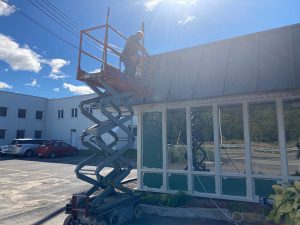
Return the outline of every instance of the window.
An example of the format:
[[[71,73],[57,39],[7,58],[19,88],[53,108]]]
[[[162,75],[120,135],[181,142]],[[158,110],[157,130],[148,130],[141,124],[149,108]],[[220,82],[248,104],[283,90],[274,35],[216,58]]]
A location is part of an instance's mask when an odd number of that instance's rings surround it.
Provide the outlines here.
[[[4,129],[0,129],[0,139],[5,139],[6,135],[6,130]]]
[[[137,126],[129,125],[128,127],[132,132],[134,136],[137,136]]]
[[[192,150],[193,166],[193,170],[198,171],[214,171],[215,165],[214,144],[213,121],[212,107],[199,107],[195,108],[192,108],[191,113],[191,118],[192,140]]]
[[[77,117],[78,109],[76,108],[72,108],[71,111],[71,117],[73,118]]]
[[[26,109],[19,109],[18,112],[18,118],[26,118]]]
[[[64,117],[64,110],[58,110],[58,118],[61,119]]]
[[[163,168],[163,152],[162,129],[162,113],[160,112],[145,112],[142,116],[142,122],[143,126],[142,135],[142,167],[145,168]]]
[[[173,170],[187,170],[187,145],[186,122],[186,109],[169,109],[167,112],[167,143],[168,165],[168,169]]]
[[[220,139],[219,141],[220,145],[221,163],[222,172],[239,173],[245,173],[245,163],[244,142],[243,119],[242,105],[227,105],[225,106],[220,106],[218,111],[219,115],[219,135]]]
[[[16,137],[16,139],[24,138],[25,136],[25,130],[17,130]]]
[[[293,100],[285,101],[283,105],[283,109],[285,126],[286,148],[287,157],[288,163],[288,167],[289,175],[292,176],[300,176],[300,161],[299,163],[300,155],[300,99],[296,99],[298,100]]]
[[[0,116],[6,117],[7,115],[7,107],[0,107]]]
[[[40,130],[35,130],[35,138],[37,139],[41,139],[42,135],[42,131]]]
[[[61,143],[61,147],[64,148],[69,148],[71,146],[65,143]]]
[[[276,106],[274,102],[267,102],[265,103],[253,103],[249,104],[250,133],[251,143],[252,169],[252,174],[269,175],[281,175],[280,156],[278,141],[277,116],[276,113]]]
[[[35,118],[41,120],[43,119],[43,111],[36,111],[36,115]]]

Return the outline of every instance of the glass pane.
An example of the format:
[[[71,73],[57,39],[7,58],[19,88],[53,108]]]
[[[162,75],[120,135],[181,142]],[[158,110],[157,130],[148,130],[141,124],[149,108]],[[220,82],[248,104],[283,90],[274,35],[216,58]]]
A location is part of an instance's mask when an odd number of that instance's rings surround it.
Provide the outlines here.
[[[251,141],[252,167],[252,174],[278,175],[282,174],[281,173],[280,160],[280,153],[278,143],[277,117],[276,114],[276,107],[275,103],[250,103],[249,106],[250,133]]]
[[[168,169],[179,170],[186,170],[187,168],[187,150],[186,123],[186,113],[185,109],[173,109],[167,111],[167,141],[168,163]]]
[[[215,193],[215,177],[211,176],[194,175],[194,190],[195,192],[206,193]]]
[[[187,176],[183,174],[169,174],[168,178],[169,190],[188,191],[187,190]]]
[[[36,119],[42,119],[43,115],[43,111],[36,111]]]
[[[220,145],[221,163],[222,172],[239,173],[245,173],[245,161],[244,142],[243,119],[242,105],[229,105],[227,106],[221,106],[219,109],[219,128],[220,136],[219,134],[220,139],[219,141]]]
[[[6,118],[7,114],[7,107],[0,107],[0,116],[5,116]]]
[[[297,100],[296,100],[284,102],[284,116],[285,128],[286,146],[288,165],[289,175],[294,176],[300,176],[300,99],[299,99]]]
[[[272,185],[276,184],[277,182],[278,181],[274,180],[258,179],[254,179],[255,192],[255,196],[256,195],[260,197],[268,197],[272,194],[274,194],[274,188],[273,190]]]
[[[246,196],[246,178],[240,178],[226,177],[222,177],[222,191],[223,195],[241,196]]]
[[[24,109],[19,109],[18,114],[18,118],[26,118],[26,110]]]
[[[6,131],[5,129],[0,129],[0,139],[5,139],[5,135]]]
[[[161,173],[143,173],[143,182],[142,186],[146,187],[151,188],[161,189],[163,185],[163,177]]]
[[[193,162],[193,170],[198,171],[214,171],[215,169],[214,143],[213,120],[212,107],[201,107],[197,108],[192,108],[191,113],[192,142]]]
[[[145,112],[146,113],[143,113],[142,140],[142,164],[143,168],[161,168],[163,167],[162,138],[162,113],[160,112]]]

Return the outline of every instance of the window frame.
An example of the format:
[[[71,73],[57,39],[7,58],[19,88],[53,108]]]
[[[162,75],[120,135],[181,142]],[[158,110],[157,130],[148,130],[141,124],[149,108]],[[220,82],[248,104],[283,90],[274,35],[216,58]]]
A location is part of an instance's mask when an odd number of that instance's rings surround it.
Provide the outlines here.
[[[7,132],[6,131],[8,130],[4,129],[1,128],[0,131],[0,140],[6,140],[6,134]],[[2,139],[1,135],[1,131],[4,131],[3,135],[4,134]]]
[[[21,119],[26,119],[27,115],[27,109],[25,109],[19,108],[18,111],[18,118]],[[20,113],[25,112],[24,117],[21,117],[22,114]]]
[[[71,108],[71,118],[77,118],[78,116],[78,108]]]
[[[63,119],[64,117],[64,110],[63,109],[59,109],[58,111],[57,109],[57,114],[58,112],[57,117],[59,119]]]
[[[0,106],[0,111],[1,113],[1,109],[4,109],[5,111],[5,115],[2,115],[0,114],[0,117],[8,117],[8,107],[2,106]]]
[[[35,117],[36,120],[43,120],[43,118],[44,112],[39,110],[36,110]],[[38,115],[40,115],[38,113],[41,113],[41,117],[40,119]]]
[[[42,139],[42,137],[43,131],[41,130],[35,130],[34,133],[34,138],[37,139]],[[37,136],[37,132],[40,132],[40,136],[38,138]]]
[[[26,130],[16,130],[16,139],[21,139],[25,138],[26,132]],[[23,137],[18,137],[18,132],[24,132]]]

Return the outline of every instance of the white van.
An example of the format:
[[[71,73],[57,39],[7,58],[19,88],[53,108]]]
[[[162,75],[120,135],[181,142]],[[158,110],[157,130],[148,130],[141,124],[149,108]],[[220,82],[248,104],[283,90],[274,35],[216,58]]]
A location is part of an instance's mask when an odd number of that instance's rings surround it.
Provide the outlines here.
[[[6,154],[15,155],[20,155],[26,157],[31,157],[35,155],[36,155],[36,151],[38,147],[46,142],[47,142],[47,140],[37,139],[25,138],[27,139],[14,139],[9,146],[8,150],[7,150]]]

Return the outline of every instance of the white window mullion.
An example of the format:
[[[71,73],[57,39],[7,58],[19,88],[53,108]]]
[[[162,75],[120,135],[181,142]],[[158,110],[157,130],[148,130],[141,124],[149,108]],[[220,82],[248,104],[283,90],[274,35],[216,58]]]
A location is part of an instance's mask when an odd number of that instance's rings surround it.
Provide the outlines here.
[[[168,180],[167,173],[167,110],[165,107],[162,111],[162,132],[163,156],[163,188],[164,192],[167,192],[168,190],[168,185],[167,178]]]
[[[215,179],[216,185],[216,194],[217,196],[221,196],[221,173],[220,157],[219,140],[219,119],[218,110],[218,106],[217,104],[213,104],[213,118],[214,136],[214,144],[215,150],[214,148],[215,160],[215,165],[216,175]]]
[[[243,102],[243,113],[244,141],[245,162],[247,181],[246,179],[247,189],[247,196],[251,201],[254,197],[252,181],[252,171],[251,152],[250,134],[249,121],[249,107],[248,102]]]
[[[137,177],[138,189],[140,190],[142,187],[142,179],[141,175],[142,161],[142,128],[143,130],[142,117],[143,115],[141,111],[139,110],[135,113],[137,116]]]
[[[286,143],[285,136],[284,124],[283,111],[283,104],[282,99],[278,98],[276,100],[277,124],[278,126],[279,150],[280,148],[281,171],[282,175],[283,178],[283,180],[286,184],[288,181],[288,165],[286,152],[286,148],[285,143]]]
[[[186,131],[187,137],[187,154],[188,172],[188,192],[191,193],[192,193],[193,189],[193,183],[192,170],[193,164],[192,147],[192,142],[191,125],[191,109],[192,108],[188,107],[186,109],[186,125],[187,133]]]

